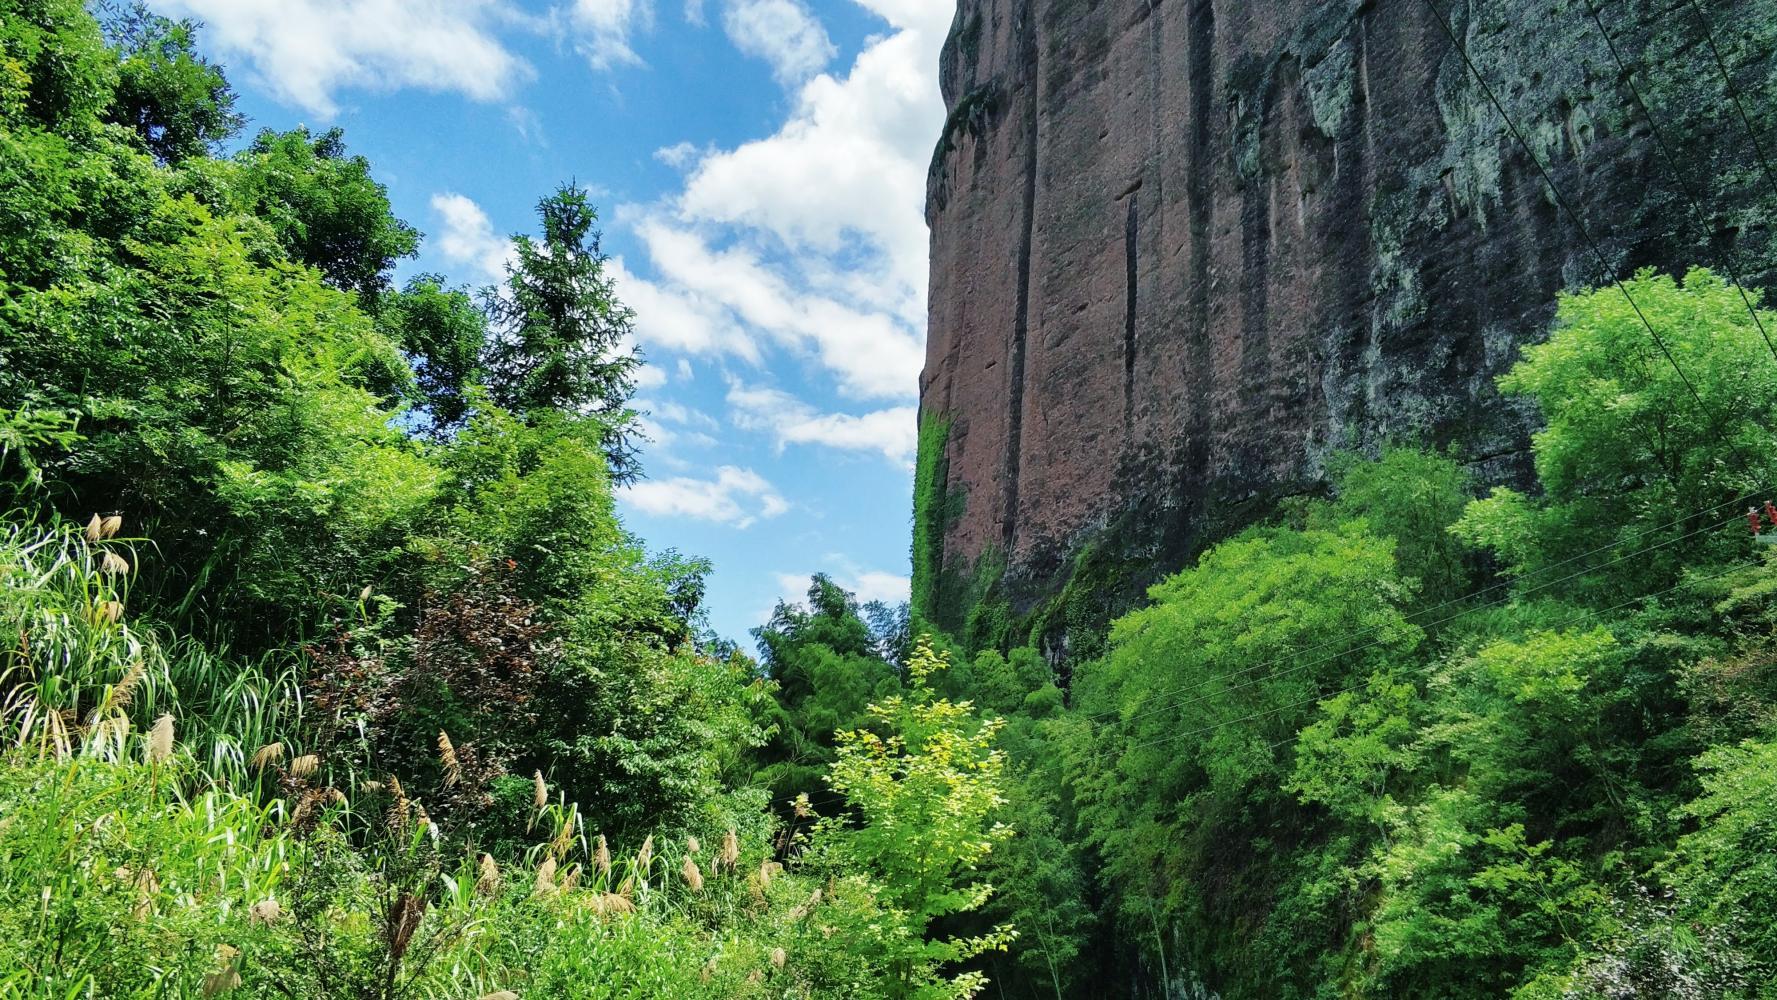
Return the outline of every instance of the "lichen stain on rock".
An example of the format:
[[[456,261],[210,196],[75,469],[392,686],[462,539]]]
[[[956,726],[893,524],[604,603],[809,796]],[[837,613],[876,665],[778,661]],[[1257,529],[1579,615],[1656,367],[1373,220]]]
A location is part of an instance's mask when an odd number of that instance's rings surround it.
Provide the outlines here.
[[[1480,0],[1436,2],[1494,94],[1478,85],[1423,0],[1099,0],[961,0],[940,71],[950,118],[932,161],[927,211],[932,233],[930,316],[921,413],[945,421],[943,495],[968,499],[942,520],[943,575],[965,581],[991,552],[996,596],[1018,613],[1036,613],[1089,563],[1129,597],[1287,494],[1317,489],[1331,452],[1404,440],[1457,446],[1487,479],[1510,480],[1526,474],[1527,413],[1500,401],[1493,384],[1523,343],[1545,336],[1556,291],[1604,283],[1635,268],[1719,264],[1725,254],[1762,285],[1770,281],[1776,192],[1763,180],[1694,21],[1646,0]],[[1706,1],[1736,81],[1760,127],[1777,136],[1777,0]],[[1709,232],[1698,231],[1584,4],[1594,3],[1711,210]],[[1541,179],[1540,163],[1584,222],[1603,265]],[[1492,100],[1498,100],[1530,149],[1520,148]]]

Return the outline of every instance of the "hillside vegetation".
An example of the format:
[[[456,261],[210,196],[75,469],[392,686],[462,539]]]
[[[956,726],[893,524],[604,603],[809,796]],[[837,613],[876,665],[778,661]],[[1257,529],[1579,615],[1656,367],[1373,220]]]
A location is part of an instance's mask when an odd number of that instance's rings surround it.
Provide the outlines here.
[[[914,607],[863,606],[825,576],[755,630],[757,660],[709,632],[702,609],[705,562],[648,548],[619,521],[613,491],[644,473],[628,309],[614,296],[587,193],[571,185],[544,195],[497,288],[391,278],[421,242],[338,131],[241,134],[228,81],[197,49],[195,27],[124,9],[97,20],[74,0],[0,0],[0,776],[0,996],[397,998],[1490,997],[1777,997],[1777,563],[1762,539],[1777,536],[1777,317],[1705,269],[1564,296],[1546,342],[1525,351],[1500,388],[1542,414],[1531,490],[1475,482],[1460,456],[1401,442],[1376,454],[1339,456],[1324,495],[1298,498],[1205,552],[1101,633],[1075,629],[1067,651],[1041,650],[989,591],[976,594],[965,636],[928,635],[931,509],[916,511]],[[937,504],[934,469],[921,465],[915,505]]]

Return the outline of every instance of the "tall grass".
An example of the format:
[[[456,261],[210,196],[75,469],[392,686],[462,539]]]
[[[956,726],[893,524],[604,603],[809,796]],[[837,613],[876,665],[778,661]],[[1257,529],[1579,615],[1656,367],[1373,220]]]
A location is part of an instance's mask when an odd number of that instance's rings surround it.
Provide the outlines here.
[[[129,609],[129,572],[148,545],[103,530],[9,523],[0,527],[0,998],[208,998],[222,996],[467,1000],[479,997],[857,997],[873,959],[845,930],[882,919],[865,881],[830,872],[784,873],[763,841],[744,851],[732,831],[716,831],[706,841],[609,845],[575,803],[541,792],[529,827],[534,846],[506,865],[448,842],[397,782],[357,782],[295,765],[304,757],[299,663],[293,653],[245,660],[135,620]]]
[[[9,522],[0,528],[0,727],[0,741],[65,757],[96,727],[115,727],[114,718],[152,719],[171,714],[202,763],[202,774],[212,781],[240,786],[253,780],[250,757],[260,747],[277,740],[293,747],[299,731],[301,701],[295,662],[286,654],[271,654],[254,661],[241,661],[189,639],[173,638],[131,620],[127,585],[143,544],[106,536],[64,524],[47,528]]]

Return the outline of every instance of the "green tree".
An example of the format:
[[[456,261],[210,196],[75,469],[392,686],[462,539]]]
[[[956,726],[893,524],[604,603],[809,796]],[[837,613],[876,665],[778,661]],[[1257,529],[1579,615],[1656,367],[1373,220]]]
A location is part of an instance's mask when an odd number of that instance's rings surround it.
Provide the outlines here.
[[[1397,565],[1402,576],[1416,582],[1420,604],[1433,607],[1460,598],[1468,588],[1463,546],[1448,529],[1459,520],[1473,495],[1470,473],[1452,457],[1400,446],[1389,446],[1371,461],[1348,453],[1336,457],[1329,469],[1335,489],[1329,512],[1335,519],[1364,519],[1375,534],[1395,538]]]
[[[971,705],[937,697],[929,682],[948,662],[923,638],[916,643],[909,661],[910,690],[871,706],[870,714],[886,735],[862,728],[838,734],[838,753],[828,780],[858,814],[856,825],[837,818],[825,820],[816,840],[827,840],[835,856],[871,874],[876,895],[905,928],[879,937],[891,976],[886,995],[897,1000],[973,997],[987,984],[979,971],[948,975],[945,967],[1005,946],[1014,936],[1009,925],[969,938],[945,937],[933,927],[943,919],[979,909],[992,895],[993,887],[970,876],[1012,831],[994,819],[1006,802],[1001,791],[1006,756],[992,745],[1004,721],[976,719]]]
[[[105,45],[100,28],[79,0],[5,0],[0,3],[0,113],[12,122],[28,121],[37,127],[78,134],[91,128],[110,99],[118,77],[117,60]]]
[[[774,802],[788,803],[805,794],[824,812],[831,804],[824,776],[835,758],[834,733],[869,725],[867,705],[902,691],[899,669],[880,655],[880,637],[865,620],[854,596],[823,573],[812,576],[804,604],[780,601],[768,622],[752,631],[759,648],[761,673],[775,683],[776,707],[771,717],[774,734],[760,752],[757,779],[771,790]]]
[[[139,0],[126,8],[109,10],[105,33],[119,52],[119,78],[106,119],[133,129],[160,163],[174,163],[209,153],[240,130],[246,119],[235,111],[236,96],[221,69],[196,51],[197,24],[189,20],[174,21],[154,14]]]
[[[480,357],[487,340],[487,318],[467,290],[446,288],[442,276],[426,274],[413,277],[401,291],[384,296],[377,321],[410,358],[422,405],[432,432],[440,435],[459,429],[469,413],[473,389],[481,379]]]
[[[370,163],[363,157],[347,153],[342,129],[334,128],[317,136],[301,126],[289,132],[261,131],[249,147],[237,156],[238,174],[229,184],[232,199],[250,213],[267,222],[290,258],[318,269],[334,287],[360,293],[369,302],[387,287],[389,274],[396,261],[415,255],[419,245],[419,232],[393,215],[385,187],[371,176]]]
[[[603,423],[605,451],[617,483],[627,483],[639,475],[634,437],[635,413],[626,406],[635,389],[635,373],[642,359],[629,343],[634,313],[618,301],[601,247],[596,214],[584,190],[570,183],[537,204],[541,236],[517,235],[502,294],[490,294],[486,302],[496,330],[483,360],[493,401],[514,413],[565,412],[595,417]]]
[[[1545,343],[1528,347],[1514,368],[1498,380],[1502,392],[1534,401],[1546,426],[1531,439],[1543,497],[1536,501],[1503,487],[1472,506],[1455,530],[1469,542],[1498,552],[1510,571],[1521,573],[1599,546],[1614,546],[1617,555],[1689,533],[1738,513],[1719,506],[1772,480],[1777,458],[1768,441],[1777,411],[1777,364],[1736,289],[1705,269],[1694,269],[1682,280],[1644,270],[1624,285],[1635,307],[1614,286],[1560,297],[1555,330]],[[1684,551],[1664,548],[1615,570],[1614,585],[1626,588],[1669,582]],[[1718,551],[1719,533],[1690,544]],[[1777,329],[1777,315],[1763,313],[1765,330]],[[1648,333],[1650,324],[1666,348],[1663,352]],[[1581,584],[1613,583],[1582,578]]]

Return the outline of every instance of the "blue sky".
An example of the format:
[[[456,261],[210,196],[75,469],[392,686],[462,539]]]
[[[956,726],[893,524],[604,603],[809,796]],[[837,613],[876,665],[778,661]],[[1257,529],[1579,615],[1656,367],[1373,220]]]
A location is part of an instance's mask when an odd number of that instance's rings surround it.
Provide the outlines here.
[[[402,272],[438,271],[461,283],[484,285],[498,274],[512,232],[531,230],[536,199],[569,179],[595,193],[623,299],[637,311],[637,340],[651,364],[637,402],[651,412],[646,480],[621,496],[626,522],[656,550],[672,547],[713,560],[708,602],[717,631],[743,642],[780,596],[799,596],[811,571],[827,571],[865,599],[905,599],[918,368],[923,356],[927,251],[923,209],[924,174],[943,118],[936,77],[938,52],[954,6],[945,0],[159,0],[159,12],[204,21],[203,48],[226,65],[254,127],[343,126],[350,149],[369,157],[400,215],[428,234],[423,254]]]

